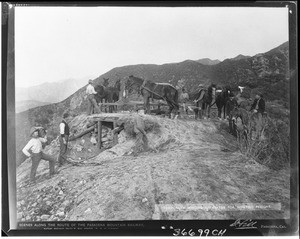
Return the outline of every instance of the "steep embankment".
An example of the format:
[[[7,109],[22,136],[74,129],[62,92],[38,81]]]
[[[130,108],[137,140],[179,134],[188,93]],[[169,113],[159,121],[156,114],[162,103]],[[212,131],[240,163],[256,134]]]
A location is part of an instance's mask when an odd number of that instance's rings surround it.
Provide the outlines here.
[[[173,120],[144,115],[149,143],[150,151],[140,153],[137,158],[130,154],[135,144],[134,136],[130,132],[130,123],[125,125],[125,129],[119,136],[119,144],[102,152],[95,157],[91,157],[97,152],[96,146],[89,143],[89,135],[72,143],[71,154],[81,163],[65,165],[57,175],[49,179],[45,178],[48,171],[48,163],[41,162],[37,175],[39,179],[37,185],[31,186],[24,184],[29,173],[30,167],[30,161],[26,161],[17,169],[17,179],[18,219],[23,221],[38,220],[140,220],[163,219],[217,219],[240,218],[289,218],[289,171],[285,170],[275,172],[245,157],[238,151],[235,139],[220,128],[220,121]],[[240,210],[207,210],[181,211],[175,210],[167,212],[163,210],[163,205],[178,204],[182,206],[203,204],[207,203],[214,204],[231,205],[242,203],[280,203],[280,207],[275,210],[260,210],[254,211]],[[87,123],[86,116],[82,115],[72,122],[73,129],[82,127]],[[45,149],[53,154],[57,153],[58,145],[54,142]],[[78,144],[82,146],[81,151],[77,149]],[[130,119],[131,115],[125,115],[125,118]],[[81,154],[80,159],[77,153]]]

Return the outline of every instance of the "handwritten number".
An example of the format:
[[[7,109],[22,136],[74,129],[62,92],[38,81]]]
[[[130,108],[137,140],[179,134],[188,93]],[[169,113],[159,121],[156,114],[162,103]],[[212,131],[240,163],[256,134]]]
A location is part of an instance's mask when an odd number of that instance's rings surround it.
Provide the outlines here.
[[[179,229],[174,229],[174,231],[178,234],[174,234],[173,232],[173,236],[178,236],[179,235],[181,230]]]

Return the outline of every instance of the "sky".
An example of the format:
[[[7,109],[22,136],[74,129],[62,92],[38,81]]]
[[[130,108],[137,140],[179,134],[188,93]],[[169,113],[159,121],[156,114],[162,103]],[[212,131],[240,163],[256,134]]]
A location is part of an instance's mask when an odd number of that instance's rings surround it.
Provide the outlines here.
[[[265,52],[280,45],[288,40],[288,8],[229,7],[92,7],[15,7],[15,81],[16,87],[26,87],[73,78],[95,78],[116,67],[137,64],[160,64],[180,62],[188,59],[195,60],[206,58],[223,60],[227,58],[232,58],[240,54],[252,56],[256,54]]]

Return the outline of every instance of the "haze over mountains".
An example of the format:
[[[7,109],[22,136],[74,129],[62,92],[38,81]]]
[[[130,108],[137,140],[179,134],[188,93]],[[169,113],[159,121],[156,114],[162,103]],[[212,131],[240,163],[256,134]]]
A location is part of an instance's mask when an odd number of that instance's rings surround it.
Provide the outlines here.
[[[26,88],[22,87],[16,87],[16,113],[32,108],[48,104],[55,103],[62,101],[82,87],[87,84],[88,78],[80,78],[78,79],[68,79],[60,81],[54,82],[47,82],[39,85]]]

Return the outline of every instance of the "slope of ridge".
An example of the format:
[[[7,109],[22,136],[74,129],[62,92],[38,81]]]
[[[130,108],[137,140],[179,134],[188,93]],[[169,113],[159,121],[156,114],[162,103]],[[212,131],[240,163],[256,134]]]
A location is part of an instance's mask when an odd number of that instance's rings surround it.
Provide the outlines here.
[[[141,220],[214,219],[227,219],[244,218],[267,219],[289,218],[289,170],[273,171],[241,155],[238,150],[235,139],[222,130],[219,121],[193,121],[173,120],[145,115],[145,120],[153,123],[154,127],[147,133],[151,150],[140,154],[136,157],[127,155],[135,144],[135,140],[125,128],[125,139],[111,149],[103,151],[98,155],[90,158],[82,157],[86,164],[76,165],[68,165],[61,169],[57,175],[50,179],[45,179],[48,172],[48,163],[41,162],[38,172],[39,181],[36,185],[28,186],[24,183],[30,171],[30,161],[26,160],[17,170],[17,180],[18,218],[23,221],[72,220],[87,220],[91,221],[108,220]],[[175,209],[170,211],[164,211],[164,207],[169,205],[194,206],[215,206],[238,205],[244,203],[259,203],[264,204],[281,203],[281,207],[273,210],[220,210],[205,208],[194,210],[179,211]],[[82,127],[81,123],[86,120],[86,115],[79,115],[72,122],[72,127]],[[53,143],[46,148],[46,152],[57,153],[58,145]],[[86,136],[83,146],[88,154],[88,149],[95,150]],[[72,144],[73,149],[82,143],[82,138]]]

